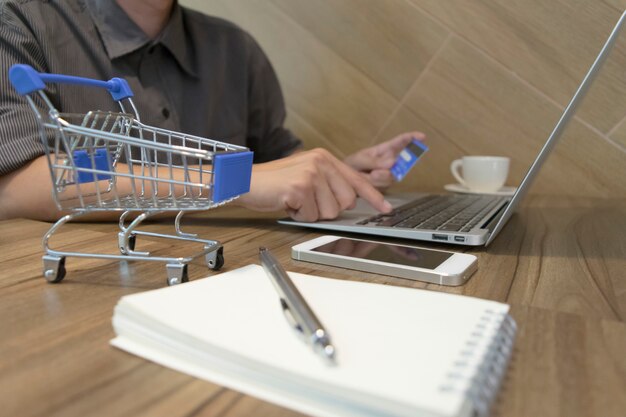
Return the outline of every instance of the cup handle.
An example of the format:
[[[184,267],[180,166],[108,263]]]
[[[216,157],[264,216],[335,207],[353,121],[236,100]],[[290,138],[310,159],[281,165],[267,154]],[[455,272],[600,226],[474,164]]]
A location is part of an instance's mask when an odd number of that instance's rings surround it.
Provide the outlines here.
[[[459,171],[462,165],[462,160],[460,159],[456,159],[458,160],[455,160],[451,163],[450,168],[452,174],[457,181],[464,186],[468,187],[467,186],[464,180],[460,174]]]

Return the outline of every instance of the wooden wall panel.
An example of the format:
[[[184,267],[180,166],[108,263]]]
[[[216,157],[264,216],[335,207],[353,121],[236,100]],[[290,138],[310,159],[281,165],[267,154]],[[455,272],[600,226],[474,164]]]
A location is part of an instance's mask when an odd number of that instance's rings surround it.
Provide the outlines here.
[[[512,159],[509,184],[519,183],[560,116],[561,109],[526,86],[499,64],[461,39],[455,37],[438,57],[420,84],[408,98],[406,103],[411,110],[433,125],[451,141],[470,154],[504,155]],[[535,191],[595,196],[608,195],[613,188],[626,192],[626,186],[621,179],[626,178],[626,164],[619,164],[624,155],[615,154],[613,147],[606,140],[579,122],[574,121],[551,157],[535,187]],[[607,164],[612,161],[617,168],[612,174],[601,169],[603,158]],[[575,182],[577,186],[562,191],[562,183]]]
[[[611,139],[621,145],[625,150],[626,148],[626,120],[622,120],[622,122],[618,125],[616,127],[611,133],[610,135]]]
[[[305,143],[308,149],[311,149],[319,147],[327,149],[339,157],[345,157],[348,153],[344,151],[333,142],[329,140],[325,136],[320,133],[303,118],[294,111],[291,111],[286,121],[285,126],[293,132],[297,132],[298,137]]]
[[[529,83],[562,105],[567,104],[619,17],[626,3],[619,9],[611,4],[596,0],[526,0],[522,1],[494,0],[486,2],[479,0],[411,0],[422,10],[434,16],[457,33],[486,52]],[[606,133],[621,119],[626,111],[626,100],[622,99],[626,92],[626,79],[622,70],[626,65],[626,39],[622,40],[614,50],[605,68],[580,111],[581,117]]]
[[[357,3],[353,0],[317,0],[313,3],[307,0],[270,0],[302,26],[397,98],[402,98],[448,35],[448,31],[404,0],[362,0]]]
[[[413,174],[395,188],[436,190],[453,181],[448,169],[450,161],[465,154],[498,154],[512,157],[510,184],[515,184],[522,178],[624,7],[626,0],[528,0],[512,1],[448,0],[321,0],[309,3],[303,0],[181,0],[182,4],[234,21],[255,36],[273,62],[284,89],[289,113],[287,125],[304,140],[306,148],[324,146],[342,157],[369,144],[382,141],[402,131],[421,130],[427,134],[431,151]],[[561,142],[547,162],[532,192],[601,197],[626,192],[626,122],[626,32],[620,39],[605,68]]]

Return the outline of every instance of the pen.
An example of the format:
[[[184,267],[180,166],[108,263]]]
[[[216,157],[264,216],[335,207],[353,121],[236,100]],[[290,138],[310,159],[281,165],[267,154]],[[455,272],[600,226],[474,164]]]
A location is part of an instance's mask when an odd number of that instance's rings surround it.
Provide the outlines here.
[[[260,261],[266,273],[272,282],[279,295],[282,308],[287,319],[297,332],[303,336],[303,340],[313,348],[313,351],[329,362],[334,363],[335,349],[331,343],[329,334],[324,328],[283,268],[267,248],[259,247],[259,254]]]

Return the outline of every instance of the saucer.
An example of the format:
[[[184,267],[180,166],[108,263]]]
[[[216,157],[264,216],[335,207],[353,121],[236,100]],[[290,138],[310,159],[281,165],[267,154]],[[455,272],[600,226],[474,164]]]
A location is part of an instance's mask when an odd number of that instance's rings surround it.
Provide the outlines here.
[[[486,195],[507,196],[512,196],[516,191],[518,187],[504,186],[499,189],[499,190],[491,192],[482,192],[471,190],[463,185],[456,183],[458,184],[448,184],[444,186],[444,189],[448,191],[457,193],[478,194]]]

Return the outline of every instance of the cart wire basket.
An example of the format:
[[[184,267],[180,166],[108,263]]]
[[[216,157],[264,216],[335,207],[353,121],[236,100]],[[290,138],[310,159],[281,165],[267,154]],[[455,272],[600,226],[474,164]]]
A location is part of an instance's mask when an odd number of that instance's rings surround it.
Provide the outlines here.
[[[12,66],[9,72],[10,81],[18,93],[26,98],[36,117],[52,180],[52,194],[58,209],[69,213],[56,222],[44,236],[43,276],[50,282],[59,282],[65,277],[65,257],[86,257],[106,259],[154,261],[166,263],[168,286],[188,281],[187,264],[196,258],[204,255],[208,268],[219,269],[224,261],[222,245],[218,241],[202,239],[195,234],[181,231],[181,220],[185,212],[206,210],[225,204],[249,191],[253,158],[253,154],[248,148],[141,124],[138,112],[132,100],[133,94],[127,82],[119,77],[104,81],[65,75],[40,73],[27,65],[18,64]],[[54,250],[49,245],[50,238],[64,224],[85,214],[106,211],[119,211],[118,254],[85,253]],[[84,114],[59,113],[45,93],[46,83],[61,83],[106,89],[120,108],[120,112],[90,111]],[[189,257],[167,257],[134,250],[137,236],[146,236],[196,242],[203,245],[203,250]],[[175,234],[161,234],[139,229],[140,223],[159,213],[178,211],[174,221]],[[41,102],[47,109],[47,113],[42,111]]]

